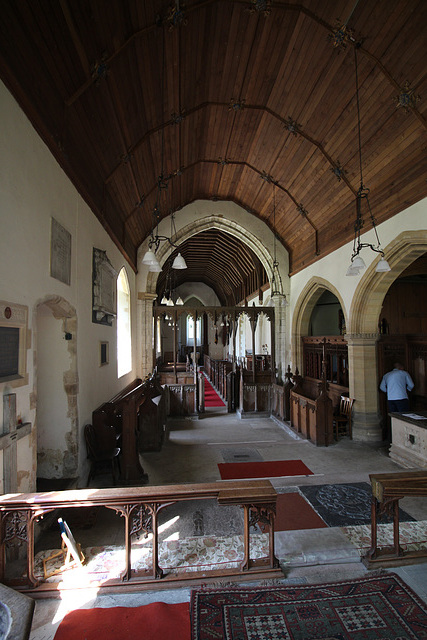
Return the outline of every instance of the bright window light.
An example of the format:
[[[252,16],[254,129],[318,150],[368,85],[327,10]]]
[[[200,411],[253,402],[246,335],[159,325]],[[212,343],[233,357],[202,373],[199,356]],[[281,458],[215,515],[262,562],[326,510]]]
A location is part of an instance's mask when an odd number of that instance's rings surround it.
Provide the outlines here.
[[[117,284],[117,355],[118,377],[120,377],[131,371],[132,365],[131,323],[130,302],[130,290],[127,276],[124,266],[118,275]]]

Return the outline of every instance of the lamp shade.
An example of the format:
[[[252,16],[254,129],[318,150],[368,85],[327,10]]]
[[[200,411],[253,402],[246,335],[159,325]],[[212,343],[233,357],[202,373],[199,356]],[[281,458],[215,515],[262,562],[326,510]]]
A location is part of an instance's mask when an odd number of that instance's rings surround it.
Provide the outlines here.
[[[381,257],[376,267],[376,272],[387,272],[391,270],[391,269],[388,262],[387,261],[384,257]]]
[[[142,260],[142,264],[149,265],[158,263],[158,261],[154,253],[150,248],[145,254]]]
[[[179,252],[178,254],[175,258],[173,263],[172,266],[173,269],[186,269],[187,267],[185,260],[181,255]]]
[[[359,275],[360,269],[352,263],[349,266],[346,273],[346,276],[355,276]]]
[[[174,306],[174,304],[172,298],[169,298],[166,303],[168,307],[169,306]]]
[[[164,294],[161,300],[160,304],[165,305],[167,304],[167,299],[165,295]],[[166,318],[167,320],[167,317]]]
[[[182,306],[184,303],[184,302],[180,296],[179,296],[176,301],[176,305],[178,305]]]
[[[360,269],[364,269],[366,266],[366,265],[363,259],[360,255],[357,255],[352,262],[352,266],[360,270]]]
[[[153,263],[149,265],[149,271],[152,272],[160,273],[162,270],[160,263],[156,262],[158,263]]]

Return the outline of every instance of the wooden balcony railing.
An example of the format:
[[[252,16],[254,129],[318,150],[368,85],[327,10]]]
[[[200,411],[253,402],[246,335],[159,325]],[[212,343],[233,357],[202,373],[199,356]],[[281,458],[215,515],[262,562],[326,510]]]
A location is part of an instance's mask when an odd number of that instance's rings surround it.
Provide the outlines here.
[[[150,588],[156,583],[184,582],[198,577],[197,569],[193,571],[165,573],[159,564],[159,540],[158,515],[163,508],[185,501],[208,499],[216,500],[219,505],[240,505],[243,509],[243,532],[244,553],[237,567],[203,572],[203,580],[224,576],[260,576],[281,573],[274,552],[274,520],[277,495],[269,480],[248,481],[233,481],[199,484],[98,489],[85,489],[29,494],[8,494],[0,497],[1,538],[0,581],[17,589],[35,594],[58,589],[58,583],[47,582],[35,575],[34,549],[35,545],[35,525],[43,516],[56,510],[75,508],[105,507],[113,510],[124,518],[124,565],[119,578],[108,580],[100,586],[125,587],[130,584]],[[134,535],[151,534],[151,551],[152,561],[150,569],[136,571],[132,564],[132,540]],[[262,527],[268,541],[268,554],[265,558],[251,559],[251,526],[257,524]],[[11,577],[7,569],[9,553],[22,544],[26,546],[25,568],[20,576]]]

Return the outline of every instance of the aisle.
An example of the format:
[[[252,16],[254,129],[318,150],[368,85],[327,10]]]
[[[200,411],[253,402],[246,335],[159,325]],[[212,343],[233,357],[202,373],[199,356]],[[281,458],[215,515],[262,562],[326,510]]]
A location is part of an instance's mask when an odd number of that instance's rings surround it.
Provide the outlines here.
[[[204,385],[205,403],[205,407],[224,407],[225,404],[220,397],[206,376],[204,374]]]

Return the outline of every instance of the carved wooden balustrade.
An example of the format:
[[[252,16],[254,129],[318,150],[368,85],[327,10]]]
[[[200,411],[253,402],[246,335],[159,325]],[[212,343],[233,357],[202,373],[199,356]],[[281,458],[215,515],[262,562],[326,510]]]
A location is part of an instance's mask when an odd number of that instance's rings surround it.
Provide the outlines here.
[[[123,588],[130,585],[152,588],[154,583],[182,582],[202,577],[209,580],[219,576],[269,576],[281,573],[274,552],[274,521],[277,495],[269,480],[229,481],[211,483],[144,487],[96,489],[85,489],[29,494],[8,494],[0,497],[1,538],[0,581],[19,590],[28,591],[35,594],[58,590],[58,583],[46,582],[35,576],[34,544],[35,540],[35,524],[45,515],[61,509],[103,507],[113,510],[124,518],[124,537],[125,559],[120,578],[112,579],[96,586]],[[199,572],[195,571],[165,573],[159,564],[159,540],[158,517],[162,509],[183,501],[198,500],[215,499],[219,505],[237,505],[243,508],[243,531],[244,555],[237,568]],[[141,535],[151,534],[151,569],[135,570],[132,565],[132,538]],[[251,540],[250,527],[259,523],[268,533],[268,554],[265,558],[251,559]],[[26,568],[21,577],[8,575],[9,554],[19,545],[26,547]]]

